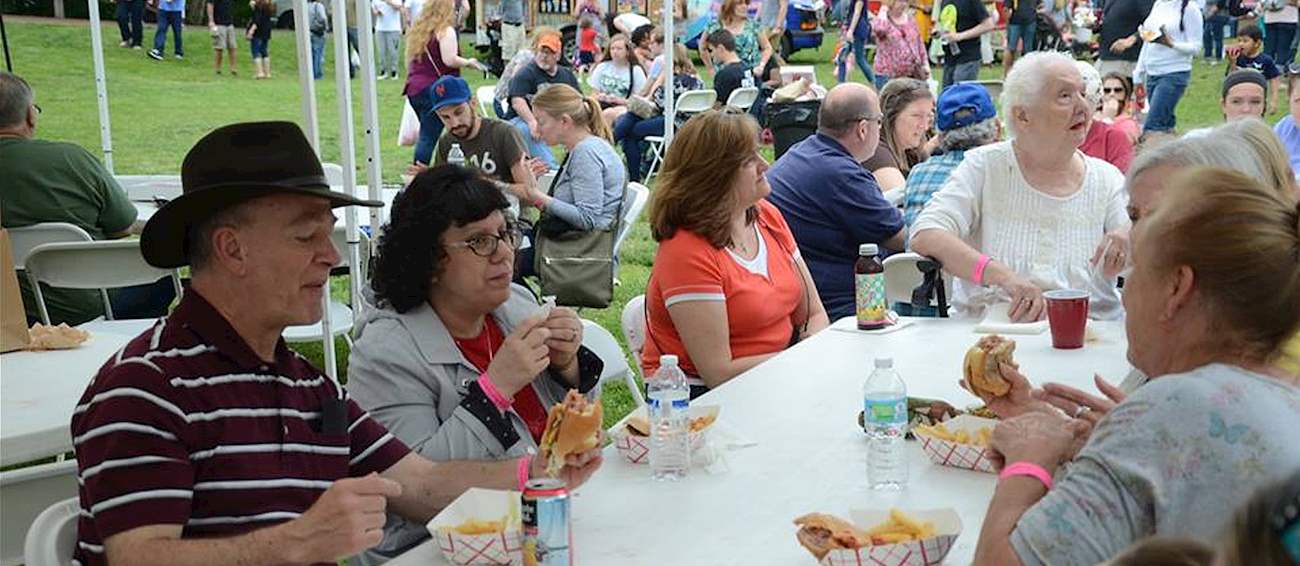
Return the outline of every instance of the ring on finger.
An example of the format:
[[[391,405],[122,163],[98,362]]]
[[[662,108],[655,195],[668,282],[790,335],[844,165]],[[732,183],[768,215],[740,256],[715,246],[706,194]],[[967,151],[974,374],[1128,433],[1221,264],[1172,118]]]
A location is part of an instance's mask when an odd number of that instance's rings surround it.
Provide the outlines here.
[[[1074,418],[1078,418],[1091,410],[1090,407],[1079,405],[1075,410],[1073,416]]]

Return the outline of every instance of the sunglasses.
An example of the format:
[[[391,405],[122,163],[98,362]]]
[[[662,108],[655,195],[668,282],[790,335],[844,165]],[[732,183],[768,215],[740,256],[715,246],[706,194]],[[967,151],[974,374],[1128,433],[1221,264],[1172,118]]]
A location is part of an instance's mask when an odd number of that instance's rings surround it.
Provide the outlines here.
[[[1125,93],[1125,89],[1122,87],[1103,87],[1102,92],[1105,94],[1120,94]]]

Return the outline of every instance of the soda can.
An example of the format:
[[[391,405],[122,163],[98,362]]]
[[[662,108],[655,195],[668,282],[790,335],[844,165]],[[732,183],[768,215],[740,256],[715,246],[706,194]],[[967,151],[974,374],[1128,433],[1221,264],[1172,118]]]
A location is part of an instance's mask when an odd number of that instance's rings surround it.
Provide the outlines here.
[[[522,518],[524,535],[523,550],[525,566],[572,566],[572,538],[569,494],[564,480],[550,478],[528,480],[522,495]]]

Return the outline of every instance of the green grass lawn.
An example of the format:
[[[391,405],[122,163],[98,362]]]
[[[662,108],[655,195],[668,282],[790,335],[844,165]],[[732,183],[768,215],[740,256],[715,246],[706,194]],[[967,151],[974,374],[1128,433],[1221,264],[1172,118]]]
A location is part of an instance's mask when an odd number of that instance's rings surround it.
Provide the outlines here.
[[[216,127],[237,121],[284,120],[303,122],[293,35],[277,29],[270,44],[274,79],[254,81],[246,43],[241,40],[238,77],[215,75],[206,27],[188,26],[185,35],[186,59],[180,62],[169,57],[160,63],[147,58],[144,52],[118,48],[116,25],[104,25],[105,53],[116,172],[120,174],[177,174],[184,154],[202,135]],[[86,27],[22,21],[6,21],[15,70],[32,84],[43,111],[38,128],[40,138],[75,142],[98,154],[100,141],[89,33]],[[622,342],[619,320],[624,303],[645,290],[656,248],[644,219],[639,221],[623,248],[619,286],[612,306],[602,310],[584,309],[580,314],[610,330]],[[397,183],[412,151],[395,143],[402,108],[401,81],[378,82],[382,171],[385,181]],[[1190,88],[1177,109],[1180,129],[1209,125],[1219,121],[1218,94],[1223,68],[1197,63]],[[325,80],[316,82],[323,161],[338,162],[339,116],[333,69],[333,43],[330,39]],[[821,84],[834,84],[830,60],[832,45],[829,41],[819,50],[803,50],[792,57],[792,64],[815,64]],[[616,421],[632,409],[631,397],[621,383],[608,386],[604,396],[606,423]],[[352,81],[358,163],[364,163],[364,141],[360,136],[360,88]],[[319,365],[323,359],[320,345],[299,345],[298,349]],[[347,280],[336,277],[331,288],[336,298],[347,299]],[[339,339],[339,366],[345,374],[347,346]],[[982,78],[999,78],[1001,66],[983,68]],[[489,83],[478,72],[467,77],[473,88]],[[154,28],[146,27],[145,43],[149,45]],[[1273,122],[1283,114],[1275,110],[1268,120]]]

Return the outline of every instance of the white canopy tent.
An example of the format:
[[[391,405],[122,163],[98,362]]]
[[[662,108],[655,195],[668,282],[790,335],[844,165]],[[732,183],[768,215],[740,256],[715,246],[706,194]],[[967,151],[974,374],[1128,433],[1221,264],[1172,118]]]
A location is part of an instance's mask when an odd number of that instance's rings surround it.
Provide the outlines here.
[[[380,201],[382,180],[372,32],[370,0],[355,0],[357,5],[361,73],[362,111],[365,130],[369,199]],[[350,195],[357,195],[355,154],[348,47],[346,33],[336,33],[334,38],[336,57],[335,81],[338,93],[340,128],[340,159],[343,170],[343,191]],[[314,84],[311,63],[307,0],[295,0],[295,36],[298,55],[299,79],[302,95],[303,131],[319,156],[320,148]],[[114,174],[111,127],[103,52],[101,21],[97,0],[87,0],[90,23],[94,72],[100,121],[101,142],[106,168]],[[348,241],[349,275],[353,308],[359,308],[362,282],[357,214],[356,207],[350,206],[344,210]],[[323,297],[324,315],[321,325],[326,373],[336,379],[338,374],[329,314],[329,292]],[[334,29],[341,30],[347,29],[345,0],[332,0]],[[380,227],[381,215],[379,209],[371,209],[370,225],[373,231]]]

